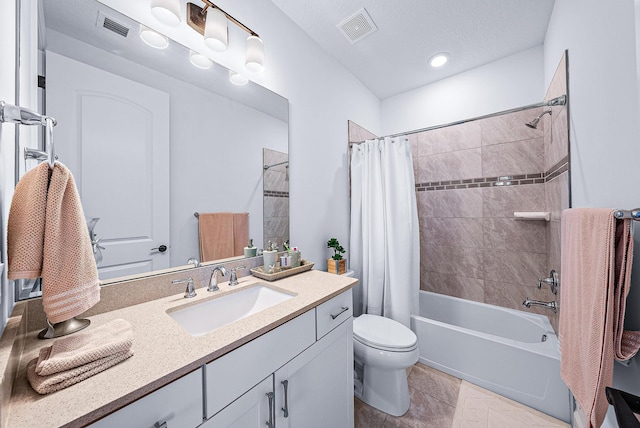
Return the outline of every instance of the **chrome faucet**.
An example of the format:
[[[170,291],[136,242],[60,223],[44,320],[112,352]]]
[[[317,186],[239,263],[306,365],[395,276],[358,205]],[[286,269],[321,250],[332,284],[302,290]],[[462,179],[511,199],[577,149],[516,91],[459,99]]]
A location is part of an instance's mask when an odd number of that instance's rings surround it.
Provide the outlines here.
[[[550,286],[550,288],[553,294],[557,294],[558,289],[559,285],[558,276],[557,272],[555,270],[551,270],[550,272],[550,276],[546,278],[540,279],[538,281],[538,289],[542,289],[542,284],[544,283]]]
[[[184,298],[192,298],[196,296],[195,287],[193,281],[194,280],[190,277],[186,279],[182,279],[174,280],[173,279],[172,284],[178,284],[187,283],[187,287],[185,291]]]
[[[192,257],[188,259],[187,264],[193,264],[195,268],[196,268],[200,267],[200,263],[197,258],[193,257]]]
[[[219,290],[217,277],[216,273],[219,272],[224,276],[228,275],[228,272],[226,268],[222,266],[216,266],[212,271],[207,291],[211,292]]]
[[[551,310],[555,313],[557,313],[557,307],[558,309],[557,302],[555,301],[548,302],[533,300],[529,300],[531,299],[526,298],[523,304],[525,307],[529,308],[533,305],[534,306],[541,306]]]
[[[237,276],[237,270],[246,268],[246,266],[242,265],[244,266],[238,266],[231,269],[231,275],[229,283],[230,286],[234,286],[239,284]]]

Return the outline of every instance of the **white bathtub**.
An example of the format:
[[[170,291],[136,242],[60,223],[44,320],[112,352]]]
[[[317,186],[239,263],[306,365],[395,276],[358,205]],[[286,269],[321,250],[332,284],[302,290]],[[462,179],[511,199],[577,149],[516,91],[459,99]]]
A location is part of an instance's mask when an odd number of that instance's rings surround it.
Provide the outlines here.
[[[420,291],[419,315],[412,315],[411,327],[418,337],[420,353],[420,362],[538,410],[566,422],[570,422],[570,393],[560,376],[560,357],[557,337],[547,317],[424,291]]]

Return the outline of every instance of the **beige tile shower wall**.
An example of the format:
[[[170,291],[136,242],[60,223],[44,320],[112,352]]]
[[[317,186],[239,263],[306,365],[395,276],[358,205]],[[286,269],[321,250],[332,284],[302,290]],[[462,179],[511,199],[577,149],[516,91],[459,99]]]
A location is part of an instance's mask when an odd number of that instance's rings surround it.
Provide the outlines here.
[[[541,181],[544,164],[544,129],[533,130],[523,125],[543,111],[535,109],[415,134],[409,136],[414,148],[414,168],[417,182],[431,184],[444,181],[438,190],[417,191],[421,244],[421,289],[521,310],[528,310],[521,305],[526,297],[543,300],[544,293],[537,289],[537,279],[545,274],[547,262],[547,243],[546,222],[514,220],[514,211],[543,211],[546,203],[545,186]],[[513,186],[494,186],[495,178],[491,182],[477,183],[472,179],[526,174],[540,174],[528,184]],[[543,308],[532,308],[528,311],[547,314]],[[470,188],[450,188],[465,183]]]
[[[283,247],[283,242],[289,240],[289,187],[288,164],[282,164],[265,170],[263,176],[263,188],[264,192],[263,203],[263,237],[265,247],[269,241],[277,243],[281,250]],[[288,154],[268,149],[263,149],[263,159],[265,165],[272,165],[288,161]]]

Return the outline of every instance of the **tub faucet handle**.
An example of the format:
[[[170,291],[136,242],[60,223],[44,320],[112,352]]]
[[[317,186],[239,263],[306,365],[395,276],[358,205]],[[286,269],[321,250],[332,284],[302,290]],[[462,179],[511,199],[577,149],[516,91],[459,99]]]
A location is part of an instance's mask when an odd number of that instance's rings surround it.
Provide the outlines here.
[[[541,289],[543,283],[549,285],[551,290],[553,294],[557,294],[559,284],[558,275],[556,271],[551,269],[549,277],[540,279],[538,279],[538,289]]]

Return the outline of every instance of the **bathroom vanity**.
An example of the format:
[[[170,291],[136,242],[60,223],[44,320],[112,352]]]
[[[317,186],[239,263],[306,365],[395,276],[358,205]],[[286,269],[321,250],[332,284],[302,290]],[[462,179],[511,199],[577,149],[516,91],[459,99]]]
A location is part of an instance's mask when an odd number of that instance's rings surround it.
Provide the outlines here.
[[[41,396],[31,389],[25,374],[26,363],[37,355],[38,350],[51,342],[36,340],[37,331],[16,334],[14,344],[24,340],[24,350],[18,360],[16,378],[9,402],[5,401],[1,425],[15,427],[40,426],[45,419],[48,426],[78,426],[241,427],[353,426],[353,379],[352,306],[351,287],[357,282],[353,279],[316,271],[312,271],[269,283],[250,277],[241,278],[239,286],[231,287],[226,283],[221,284],[219,292],[209,293],[203,288],[196,289],[198,295],[192,299],[183,298],[182,293],[92,316],[92,328],[120,317],[130,322],[134,330],[133,357],[89,379],[52,394]],[[193,336],[171,317],[171,313],[235,294],[240,295],[249,289],[261,286],[292,295],[289,299],[199,336]],[[2,339],[3,350],[7,338]]]

